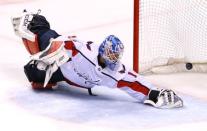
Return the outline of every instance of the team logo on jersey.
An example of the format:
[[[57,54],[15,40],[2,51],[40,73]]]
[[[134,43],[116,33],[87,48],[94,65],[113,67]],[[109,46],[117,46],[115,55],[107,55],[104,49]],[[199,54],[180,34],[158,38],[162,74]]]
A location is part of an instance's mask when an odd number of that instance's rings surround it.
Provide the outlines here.
[[[94,85],[99,85],[99,84],[101,80],[100,79],[96,80],[94,80],[90,77],[91,76],[86,73],[82,73],[80,72],[75,68],[74,67],[74,72],[76,72],[76,73],[79,77],[84,79],[85,80],[85,84],[89,85],[87,84]]]

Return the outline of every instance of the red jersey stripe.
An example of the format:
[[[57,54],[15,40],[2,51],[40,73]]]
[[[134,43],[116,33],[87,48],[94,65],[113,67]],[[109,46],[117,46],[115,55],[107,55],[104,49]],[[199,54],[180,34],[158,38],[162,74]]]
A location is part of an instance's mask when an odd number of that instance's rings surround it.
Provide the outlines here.
[[[74,56],[78,54],[78,52],[75,47],[73,42],[71,41],[65,41],[65,46],[64,47],[69,50],[72,50],[72,56]]]
[[[150,90],[150,89],[145,86],[141,84],[136,81],[134,82],[130,82],[122,80],[121,80],[119,81],[118,82],[117,87],[120,88],[124,87],[128,87],[135,91],[139,92],[145,95],[149,95],[148,94]]]

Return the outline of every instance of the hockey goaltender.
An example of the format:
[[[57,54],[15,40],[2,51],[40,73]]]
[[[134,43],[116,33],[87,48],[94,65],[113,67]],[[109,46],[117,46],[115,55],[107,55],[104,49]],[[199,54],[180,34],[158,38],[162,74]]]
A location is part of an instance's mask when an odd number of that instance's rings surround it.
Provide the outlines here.
[[[127,68],[120,60],[124,51],[124,45],[117,36],[111,35],[107,36],[99,46],[91,41],[87,42],[83,42],[74,36],[63,36],[51,29],[49,23],[44,16],[40,15],[40,11],[35,13],[24,11],[22,14],[12,17],[12,23],[15,34],[23,40],[24,45],[31,56],[31,60],[24,66],[24,71],[33,89],[38,90],[52,89],[57,83],[57,82],[64,81],[71,85],[88,89],[90,94],[92,95],[91,88],[97,85],[103,85],[112,88],[118,88],[136,99],[140,103],[147,104],[159,108],[174,108],[183,107],[183,101],[175,92],[169,89],[159,89],[144,79],[143,77],[132,70]]]

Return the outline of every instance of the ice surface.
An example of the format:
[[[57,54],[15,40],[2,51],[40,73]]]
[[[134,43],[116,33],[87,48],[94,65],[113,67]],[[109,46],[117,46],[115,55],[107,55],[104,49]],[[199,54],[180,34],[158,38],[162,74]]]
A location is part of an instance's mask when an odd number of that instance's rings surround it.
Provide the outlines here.
[[[0,120],[1,124],[0,131],[18,130],[27,131],[25,130],[35,131],[39,130],[56,131],[94,130],[98,131],[105,130],[131,130],[160,130],[207,130],[206,121],[207,123],[207,86],[206,82],[207,74],[192,74],[162,75],[146,76],[147,79],[158,86],[175,89],[184,100],[184,108],[179,109],[165,110],[158,109],[138,103],[132,98],[117,89],[112,89],[105,87],[94,87],[93,92],[98,96],[89,96],[86,90],[68,86],[64,83],[60,83],[60,86],[56,90],[40,92],[31,90],[26,78],[23,73],[23,66],[27,61],[29,57],[21,42],[21,40],[14,35],[9,18],[14,14],[20,12],[24,9],[35,11],[40,8],[42,12],[48,19],[51,23],[51,27],[62,34],[78,35],[82,40],[91,40],[100,43],[107,35],[112,34],[118,35],[125,44],[126,48],[123,60],[128,66],[132,66],[132,56],[131,52],[132,46],[132,4],[133,0],[103,0],[105,1],[89,0],[86,1],[82,0],[55,0],[51,1],[47,0],[36,1],[18,2],[0,5],[0,39],[1,45],[0,60],[0,78],[1,82],[0,95]]]

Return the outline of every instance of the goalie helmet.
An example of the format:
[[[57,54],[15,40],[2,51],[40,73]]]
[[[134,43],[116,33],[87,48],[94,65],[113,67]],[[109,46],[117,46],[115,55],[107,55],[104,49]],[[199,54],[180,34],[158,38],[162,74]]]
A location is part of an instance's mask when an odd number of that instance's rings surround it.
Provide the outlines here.
[[[109,36],[103,41],[99,47],[99,54],[104,60],[106,66],[110,68],[108,69],[114,70],[115,70],[115,69],[119,63],[123,53],[124,48],[123,44],[116,36],[112,35]]]

